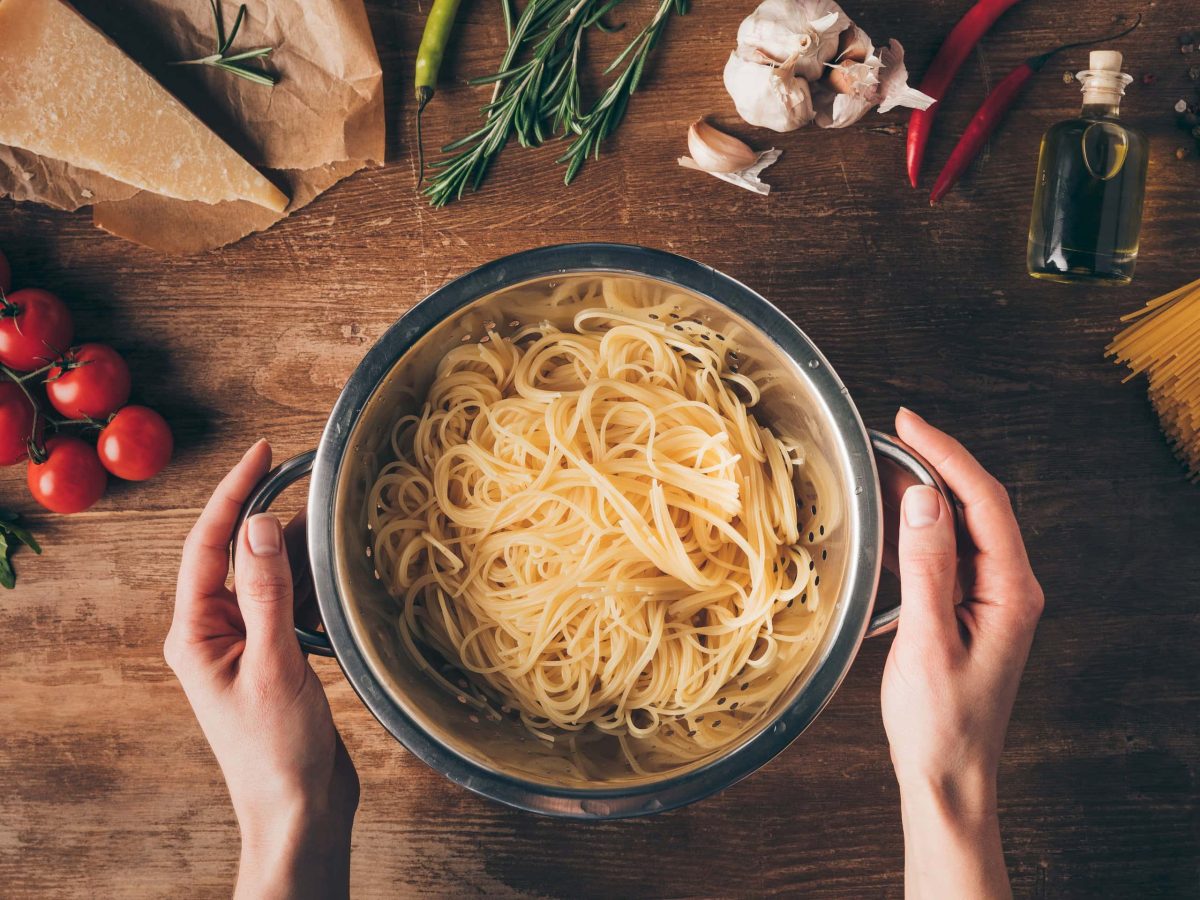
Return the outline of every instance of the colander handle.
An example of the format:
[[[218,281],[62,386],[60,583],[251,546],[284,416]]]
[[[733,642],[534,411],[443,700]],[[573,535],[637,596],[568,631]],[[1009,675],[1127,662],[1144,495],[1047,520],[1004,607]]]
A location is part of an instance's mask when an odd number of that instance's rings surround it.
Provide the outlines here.
[[[275,499],[290,485],[311,473],[317,452],[312,450],[290,458],[271,470],[258,485],[242,509],[234,535],[240,534],[243,522],[250,517],[267,511]],[[305,652],[321,656],[332,657],[334,653],[328,635],[297,626],[295,630],[298,641]],[[236,555],[237,539],[233,543],[233,554]]]
[[[893,462],[916,477],[918,481],[939,491],[945,500],[954,520],[956,534],[958,525],[958,511],[955,497],[936,470],[921,456],[897,437],[871,429],[869,435],[875,454]],[[873,637],[894,630],[898,623],[901,608],[897,605],[871,616],[865,637]]]

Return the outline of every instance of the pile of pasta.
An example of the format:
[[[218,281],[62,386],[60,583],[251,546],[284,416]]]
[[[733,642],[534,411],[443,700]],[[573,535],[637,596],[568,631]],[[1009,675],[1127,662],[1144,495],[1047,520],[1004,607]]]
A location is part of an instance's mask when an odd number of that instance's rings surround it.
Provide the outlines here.
[[[1191,481],[1200,483],[1200,279],[1149,302],[1144,308],[1121,318],[1134,322],[1118,334],[1107,349],[1107,355],[1130,367],[1131,372],[1126,381],[1145,371],[1149,384],[1149,395],[1171,447],[1186,467]]]
[[[798,488],[830,477],[798,444],[784,441],[754,417],[760,389],[752,378],[731,371],[720,351],[694,335],[632,310],[598,308],[579,312],[570,331],[539,324],[456,347],[443,358],[422,410],[398,418],[392,436],[394,459],[379,471],[369,503],[369,526],[378,574],[399,605],[400,632],[408,652],[420,656],[432,649],[541,738],[556,742],[589,728],[618,738],[635,770],[645,753],[687,759],[726,742],[784,691],[813,652],[827,616],[820,614],[819,575],[811,552],[823,537],[807,533],[816,507],[798,498]]]

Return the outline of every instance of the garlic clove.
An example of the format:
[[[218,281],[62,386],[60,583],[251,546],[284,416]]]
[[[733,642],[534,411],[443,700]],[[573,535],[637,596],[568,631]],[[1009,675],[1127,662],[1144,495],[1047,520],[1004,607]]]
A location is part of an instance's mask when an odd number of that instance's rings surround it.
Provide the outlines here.
[[[851,60],[858,62],[864,62],[875,53],[875,48],[869,36],[859,27],[852,22],[849,27],[841,33],[839,40],[839,50],[836,58],[838,61]]]
[[[753,165],[758,158],[758,154],[744,142],[717,129],[702,118],[690,125],[688,132],[688,147],[692,159],[700,169],[712,173],[729,173],[743,170]]]

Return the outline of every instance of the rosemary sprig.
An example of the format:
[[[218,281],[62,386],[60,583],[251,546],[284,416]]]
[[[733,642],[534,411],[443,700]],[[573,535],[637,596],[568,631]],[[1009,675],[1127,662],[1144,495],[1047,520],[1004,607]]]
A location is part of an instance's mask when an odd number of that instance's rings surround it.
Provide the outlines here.
[[[209,0],[213,14],[216,34],[216,53],[197,59],[175,62],[171,65],[207,65],[230,73],[255,83],[273,87],[278,81],[276,76],[263,70],[243,65],[246,61],[256,59],[266,59],[274,49],[270,47],[263,47],[231,54],[229,52],[244,19],[247,9],[245,4],[241,4],[233,26],[227,36],[224,30],[222,13],[217,0]]]
[[[574,118],[567,124],[575,133],[568,150],[555,161],[566,164],[564,184],[570,184],[588,157],[598,158],[602,142],[614,132],[624,117],[629,100],[640,84],[648,57],[660,40],[671,12],[683,15],[687,13],[689,0],[662,0],[654,18],[626,47],[605,70],[606,76],[625,64],[615,81],[606,89],[587,114],[580,118]]]
[[[513,25],[508,46],[497,73],[471,81],[475,84],[495,84],[492,100],[482,108],[485,120],[480,129],[441,148],[449,155],[431,165],[437,172],[424,191],[432,206],[440,207],[479,187],[491,164],[513,136],[524,147],[536,146],[553,137],[570,139],[570,147],[558,161],[566,164],[565,182],[569,184],[589,157],[599,156],[600,145],[619,125],[631,96],[640,83],[648,58],[661,37],[671,13],[686,14],[690,0],[661,0],[654,17],[609,65],[604,74],[621,71],[591,107],[583,106],[581,67],[585,33],[590,29],[615,31],[604,19],[623,0],[528,0]]]

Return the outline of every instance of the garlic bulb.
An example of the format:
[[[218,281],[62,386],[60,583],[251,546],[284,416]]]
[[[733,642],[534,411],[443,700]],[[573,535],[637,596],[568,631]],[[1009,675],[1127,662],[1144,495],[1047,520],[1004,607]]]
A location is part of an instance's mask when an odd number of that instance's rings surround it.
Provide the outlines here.
[[[701,118],[690,126],[688,132],[688,146],[691,158],[699,169],[712,173],[728,173],[744,170],[756,162],[759,155],[745,143],[733,136],[720,131]]]
[[[847,17],[834,0],[765,0],[742,22],[738,34],[738,45],[724,68],[724,82],[738,112],[747,123],[786,132],[815,120],[822,127],[844,127],[858,121],[874,106],[882,113],[898,105],[926,109],[934,100],[908,86],[902,46],[893,39],[886,48],[877,49],[867,34]]]
[[[780,132],[792,131],[813,120],[815,114],[808,82],[796,76],[789,59],[783,65],[775,66],[746,59],[737,50],[730,55],[724,71],[724,84],[734,103],[740,117],[749,124],[767,128]]]
[[[756,10],[742,22],[738,32],[738,47],[758,51],[778,65],[794,56],[796,73],[811,82],[821,78],[823,65],[838,54],[839,35],[851,24],[839,5],[831,0],[764,0]]]

